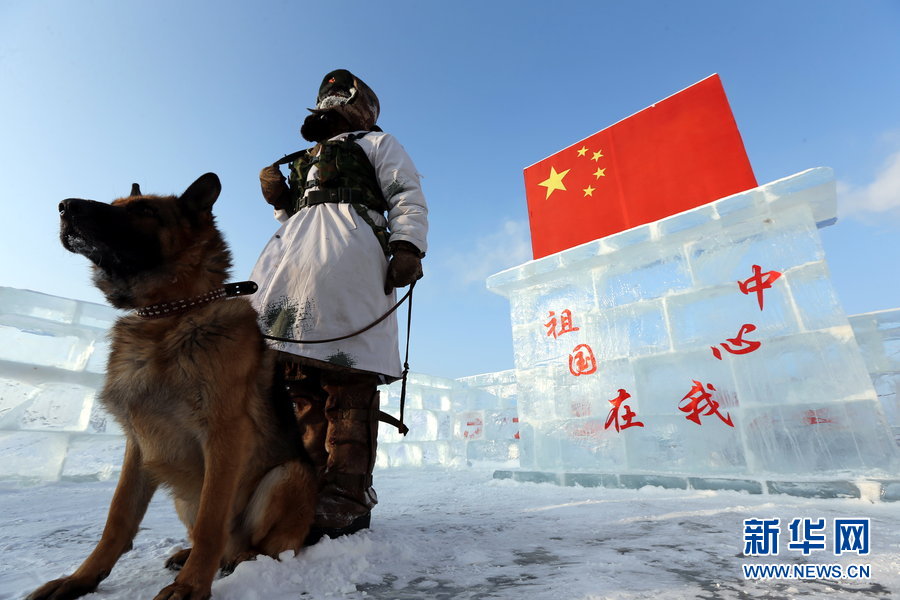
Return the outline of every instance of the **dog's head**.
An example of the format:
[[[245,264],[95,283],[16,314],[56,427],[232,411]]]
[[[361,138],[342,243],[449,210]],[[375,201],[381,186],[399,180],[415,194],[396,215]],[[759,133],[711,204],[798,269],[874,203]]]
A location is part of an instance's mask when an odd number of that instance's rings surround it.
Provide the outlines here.
[[[67,250],[87,257],[94,265],[94,281],[115,307],[133,308],[137,298],[158,295],[155,290],[167,286],[178,285],[180,293],[189,293],[188,287],[209,287],[223,283],[230,265],[230,256],[215,225],[211,210],[222,188],[216,174],[208,173],[199,178],[180,196],[142,195],[137,184],[133,184],[131,196],[116,199],[111,204],[89,200],[69,198],[59,204],[61,242]]]

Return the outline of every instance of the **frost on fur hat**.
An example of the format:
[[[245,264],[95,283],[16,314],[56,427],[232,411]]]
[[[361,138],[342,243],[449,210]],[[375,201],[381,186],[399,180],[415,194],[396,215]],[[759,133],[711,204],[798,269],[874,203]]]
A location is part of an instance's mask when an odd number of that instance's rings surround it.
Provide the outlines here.
[[[316,108],[308,110],[314,113],[320,114],[333,110],[341,115],[356,128],[367,131],[372,129],[378,118],[380,110],[380,105],[377,96],[364,82],[345,69],[338,69],[326,74],[318,91]]]

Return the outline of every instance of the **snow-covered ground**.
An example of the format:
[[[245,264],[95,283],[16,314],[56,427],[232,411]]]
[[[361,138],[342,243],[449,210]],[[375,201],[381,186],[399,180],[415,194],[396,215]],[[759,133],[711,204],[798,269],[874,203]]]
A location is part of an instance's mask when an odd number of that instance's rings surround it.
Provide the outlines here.
[[[758,495],[724,491],[689,491],[648,488],[637,490],[567,487],[492,479],[488,470],[396,469],[375,472],[380,499],[371,531],[338,540],[325,540],[298,556],[276,561],[267,558],[241,564],[233,574],[214,582],[214,600],[281,600],[305,598],[446,599],[672,599],[892,598],[900,596],[900,504]],[[0,489],[0,600],[20,599],[43,581],[71,572],[91,550],[100,533],[114,482],[92,482]],[[164,558],[184,544],[184,531],[164,493],[156,496],[134,545],[91,598],[109,600],[151,599],[174,576],[163,568]],[[869,579],[746,580],[741,565],[760,564],[871,565]],[[834,556],[831,526],[834,518],[870,518],[871,553]],[[744,557],[744,519],[781,519],[780,552],[774,557]],[[826,519],[828,548],[808,555],[788,548],[788,523],[796,518]]]

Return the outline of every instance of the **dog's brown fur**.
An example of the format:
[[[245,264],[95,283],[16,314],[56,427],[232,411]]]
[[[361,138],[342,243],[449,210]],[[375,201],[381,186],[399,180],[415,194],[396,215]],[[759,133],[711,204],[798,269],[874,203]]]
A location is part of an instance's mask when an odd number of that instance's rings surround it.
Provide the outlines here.
[[[193,548],[177,554],[167,564],[183,565],[174,582],[156,595],[156,600],[208,599],[215,572],[260,553],[275,557],[285,550],[299,551],[309,530],[315,509],[316,481],[303,450],[291,409],[279,404],[272,396],[272,358],[258,330],[255,311],[245,299],[218,300],[182,314],[150,320],[132,313],[119,319],[111,331],[111,349],[102,402],[121,424],[127,439],[122,471],[100,543],[73,575],[49,582],[31,594],[28,599],[75,598],[95,589],[131,544],[150,499],[159,485],[170,488],[178,515],[187,527]],[[85,256],[94,263],[94,281],[115,307],[131,309],[198,296],[224,285],[231,257],[210,212],[221,188],[215,174],[202,175],[181,197],[143,196],[135,185],[131,196],[108,203],[69,199],[60,204],[62,245]]]

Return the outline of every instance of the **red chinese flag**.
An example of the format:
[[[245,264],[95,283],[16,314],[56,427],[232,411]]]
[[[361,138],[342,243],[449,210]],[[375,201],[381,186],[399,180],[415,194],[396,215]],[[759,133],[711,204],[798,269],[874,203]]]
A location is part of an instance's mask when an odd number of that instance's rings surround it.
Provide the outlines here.
[[[645,109],[525,169],[524,173],[534,258],[538,258],[687,210],[729,195],[757,186],[745,149],[718,75],[713,75],[696,84]]]

